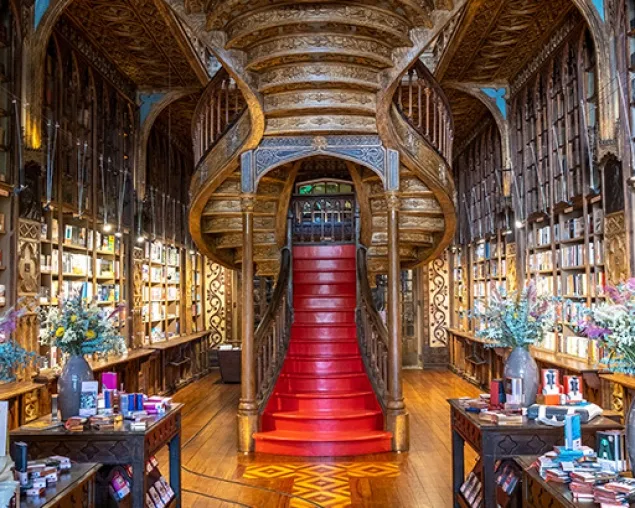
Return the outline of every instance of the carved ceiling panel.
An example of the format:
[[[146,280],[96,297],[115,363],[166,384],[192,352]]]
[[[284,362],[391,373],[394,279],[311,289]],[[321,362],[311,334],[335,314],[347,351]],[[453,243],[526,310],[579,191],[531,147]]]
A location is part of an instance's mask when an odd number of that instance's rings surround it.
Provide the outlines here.
[[[464,92],[452,89],[444,89],[450,104],[454,120],[454,147],[460,146],[465,139],[475,130],[482,121],[491,116],[491,114],[483,102],[476,98]]]
[[[153,0],[75,0],[67,9],[66,14],[93,44],[98,48],[125,74],[140,87],[155,89],[183,86],[201,86],[190,62],[192,55],[184,53],[175,35],[176,26],[171,26]]]
[[[508,81],[513,78],[539,49],[573,8],[572,0],[483,0],[472,4],[470,12],[458,30],[455,46],[448,54],[452,55],[441,78],[445,81],[493,83]]]

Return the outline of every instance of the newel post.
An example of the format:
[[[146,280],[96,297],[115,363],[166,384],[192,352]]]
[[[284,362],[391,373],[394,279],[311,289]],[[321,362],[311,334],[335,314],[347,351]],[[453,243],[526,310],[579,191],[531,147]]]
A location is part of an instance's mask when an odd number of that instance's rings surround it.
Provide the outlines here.
[[[256,359],[254,347],[254,305],[253,301],[254,285],[254,268],[253,247],[255,188],[252,167],[252,152],[244,153],[241,160],[242,214],[243,249],[242,270],[242,345],[241,396],[238,409],[238,451],[245,453],[254,452],[254,440],[253,435],[258,429],[258,413],[256,377]]]
[[[399,185],[399,162],[398,155],[391,150],[387,172],[386,188],[387,216],[388,254],[387,320],[389,345],[388,350],[388,398],[386,406],[386,430],[393,433],[393,451],[407,451],[409,447],[409,422],[403,395],[402,370],[402,321],[400,299],[400,289],[401,271],[399,249],[399,210],[400,206]]]

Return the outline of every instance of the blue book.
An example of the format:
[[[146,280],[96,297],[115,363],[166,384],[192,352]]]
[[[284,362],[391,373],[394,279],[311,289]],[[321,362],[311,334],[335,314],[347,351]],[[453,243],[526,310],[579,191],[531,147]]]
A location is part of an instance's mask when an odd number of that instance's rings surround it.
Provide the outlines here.
[[[568,450],[578,450],[581,446],[582,442],[581,429],[581,421],[580,416],[576,414],[567,415],[565,419],[565,448]]]

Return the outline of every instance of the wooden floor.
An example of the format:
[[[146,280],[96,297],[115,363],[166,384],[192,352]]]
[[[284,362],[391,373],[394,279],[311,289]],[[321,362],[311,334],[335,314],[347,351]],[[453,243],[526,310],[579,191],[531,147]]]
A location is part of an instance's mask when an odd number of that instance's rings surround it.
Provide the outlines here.
[[[478,395],[478,389],[449,372],[425,371],[405,371],[404,390],[411,423],[411,452],[400,454],[384,454],[351,459],[321,460],[261,455],[251,456],[238,455],[236,449],[236,413],[240,387],[236,385],[222,385],[216,373],[184,388],[174,399],[184,403],[182,449],[183,507],[229,507],[238,506],[261,507],[451,507],[451,454],[448,398]],[[158,457],[167,472],[167,452]],[[476,458],[468,451],[466,470]]]

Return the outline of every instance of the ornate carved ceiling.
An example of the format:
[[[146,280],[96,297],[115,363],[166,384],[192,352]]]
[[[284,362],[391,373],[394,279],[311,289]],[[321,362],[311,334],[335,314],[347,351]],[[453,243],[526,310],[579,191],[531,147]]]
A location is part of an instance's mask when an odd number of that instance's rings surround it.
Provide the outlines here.
[[[193,67],[196,63],[192,52],[183,49],[185,43],[181,36],[179,27],[176,21],[164,6],[160,6],[153,0],[76,0],[67,9],[66,14],[91,42],[140,88],[161,89],[172,87],[200,87],[201,83]]]
[[[553,31],[573,8],[571,0],[474,0],[470,4],[444,59],[437,72],[437,77],[442,81],[494,83],[506,82],[513,78],[538,51]]]

